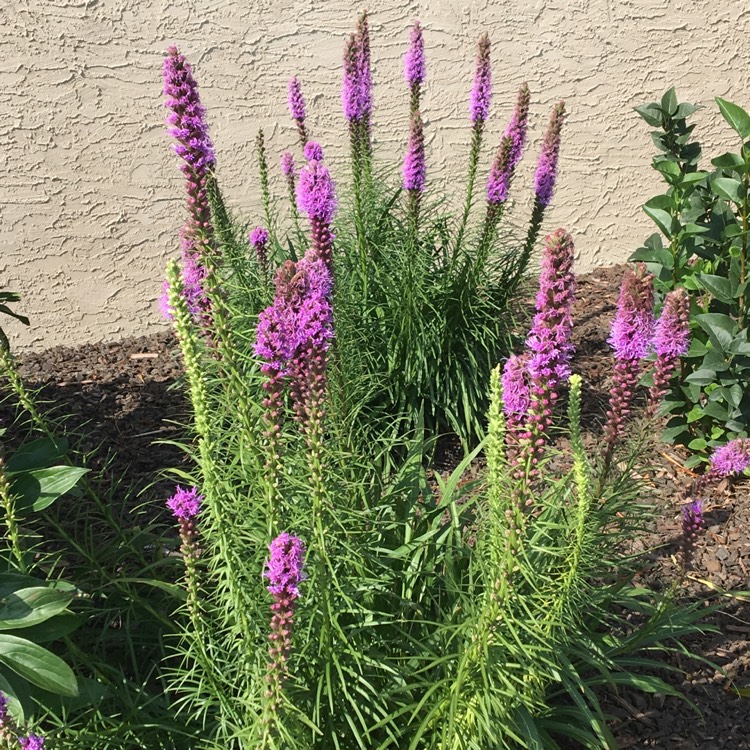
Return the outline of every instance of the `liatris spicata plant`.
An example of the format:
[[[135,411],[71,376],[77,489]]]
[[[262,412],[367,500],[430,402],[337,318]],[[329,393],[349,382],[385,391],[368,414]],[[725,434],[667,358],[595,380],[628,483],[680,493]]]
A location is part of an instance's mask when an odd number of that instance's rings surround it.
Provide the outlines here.
[[[493,240],[507,200],[510,187],[516,167],[522,156],[527,137],[530,96],[529,86],[525,82],[519,89],[514,114],[507,126],[489,173],[486,189],[487,199],[487,209],[478,251],[482,256],[486,256]]]
[[[694,554],[696,542],[704,526],[703,507],[702,503],[700,499],[695,499],[682,509],[682,532],[678,557],[678,564],[683,576],[690,567]]]
[[[291,117],[296,122],[301,145],[304,147],[308,140],[308,134],[305,123],[306,115],[306,109],[299,79],[296,76],[290,79],[288,86],[288,104]]]
[[[562,128],[565,117],[565,101],[559,101],[552,110],[547,128],[537,163],[534,180],[534,186],[535,196],[531,219],[524,247],[518,258],[518,268],[522,269],[526,267],[537,238],[545,212],[552,200],[557,178]]]
[[[273,232],[274,224],[271,208],[271,196],[268,171],[268,165],[265,144],[265,137],[262,127],[258,132],[256,139],[256,156],[258,164],[258,171],[265,222],[270,231]]]
[[[410,91],[410,110],[412,115],[420,109],[421,88],[426,78],[426,63],[424,47],[423,30],[419,20],[415,20],[410,33],[408,50],[404,56],[404,76]]]
[[[408,197],[410,215],[415,231],[418,224],[419,210],[421,197],[425,187],[426,179],[426,172],[425,149],[422,121],[420,112],[417,110],[412,113],[412,118],[409,137],[408,149],[404,158],[403,169],[403,187]]]
[[[653,276],[647,272],[643,263],[634,268],[628,267],[621,285],[616,315],[612,323],[609,342],[614,352],[615,362],[615,373],[610,398],[605,429],[605,466],[602,476],[602,483],[608,471],[616,441],[622,434],[624,425],[630,414],[632,402],[642,368],[641,361],[649,353],[654,333],[653,302]]]
[[[492,90],[491,81],[491,60],[490,55],[491,43],[488,35],[485,31],[478,40],[473,85],[470,100],[470,117],[472,125],[472,138],[471,142],[465,204],[456,237],[454,249],[454,256],[461,246],[472,204],[473,194],[485,122],[489,116]]]
[[[688,352],[690,345],[690,300],[686,289],[680,288],[672,291],[666,295],[661,315],[655,326],[653,345],[657,357],[652,373],[653,383],[649,391],[648,415],[653,417],[661,401],[668,391],[669,383],[681,358]]]
[[[267,278],[269,270],[268,257],[268,244],[270,236],[268,230],[261,226],[257,226],[250,232],[249,239],[251,245],[255,251],[259,269],[263,279]]]
[[[572,340],[572,308],[575,298],[575,277],[573,272],[574,248],[572,237],[561,228],[545,238],[536,304],[536,313],[526,344],[529,354],[527,367],[529,376],[531,397],[528,415],[531,438],[528,457],[533,467],[541,458],[551,422],[552,410],[559,397],[560,386],[570,376],[570,365],[574,351]]]
[[[716,449],[712,454],[710,458],[710,471],[714,476],[723,478],[741,473],[750,467],[750,439],[746,438],[738,438]]]
[[[268,590],[273,598],[269,640],[269,660],[267,676],[266,705],[266,715],[263,730],[267,733],[273,731],[273,724],[280,706],[282,688],[287,676],[287,663],[292,647],[292,634],[296,602],[300,595],[299,586],[304,577],[303,572],[305,546],[301,539],[286,532],[281,532],[269,545],[270,554],[264,575],[269,581]]]
[[[191,297],[191,305],[198,307],[205,326],[210,328],[211,316],[210,311],[211,303],[203,287],[205,276],[204,268],[211,260],[212,245],[211,240],[213,232],[208,194],[208,177],[215,167],[215,154],[205,118],[205,110],[201,102],[191,66],[175,46],[170,46],[164,61],[163,71],[165,102],[170,111],[167,117],[168,132],[176,141],[174,149],[183,161],[180,168],[186,180],[188,220],[182,232],[183,270],[186,291]]]
[[[324,261],[330,271],[333,265],[333,234],[330,226],[337,207],[337,201],[334,184],[326,167],[321,161],[311,160],[299,171],[299,178],[296,189],[296,197],[298,209],[309,217],[312,246],[317,256]]]
[[[200,511],[201,503],[205,498],[198,491],[197,486],[187,489],[177,486],[173,495],[166,501],[166,505],[178,522],[179,528],[179,534],[182,542],[181,551],[186,573],[187,603],[191,618],[194,634],[199,635],[202,629],[199,606],[197,562],[199,553],[195,520]]]

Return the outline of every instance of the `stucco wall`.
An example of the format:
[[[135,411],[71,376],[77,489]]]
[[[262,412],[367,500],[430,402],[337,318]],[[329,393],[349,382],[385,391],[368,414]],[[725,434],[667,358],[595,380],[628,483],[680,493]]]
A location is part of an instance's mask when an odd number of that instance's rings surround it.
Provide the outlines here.
[[[183,218],[181,178],[164,130],[160,74],[163,50],[175,41],[194,64],[217,149],[220,179],[233,206],[251,221],[258,207],[252,143],[259,126],[265,127],[275,169],[279,152],[294,143],[295,133],[284,111],[288,76],[300,73],[310,107],[312,131],[326,148],[335,176],[346,177],[339,96],[341,48],[362,4],[331,0],[5,0],[0,11],[0,285],[24,293],[22,308],[33,320],[30,331],[10,322],[7,327],[20,350],[152,332],[164,326],[156,307],[165,260],[177,249],[176,235]],[[399,159],[406,135],[407,107],[400,62],[411,19],[418,15],[425,25],[430,77],[424,102],[430,175],[454,184],[464,178],[467,131],[467,104],[476,36],[487,28],[493,41],[495,100],[487,141],[494,145],[509,115],[517,86],[526,79],[532,90],[532,142],[514,195],[524,196],[551,103],[565,97],[569,106],[557,197],[546,226],[564,225],[576,235],[580,269],[622,261],[652,229],[639,204],[659,190],[657,176],[648,167],[652,152],[648,129],[631,110],[676,84],[681,98],[707,105],[696,117],[707,150],[733,146],[731,134],[716,115],[714,95],[750,105],[750,11],[742,0],[621,0],[428,1],[378,0],[370,4],[376,84],[376,139],[382,158]],[[284,188],[274,168],[276,192]]]

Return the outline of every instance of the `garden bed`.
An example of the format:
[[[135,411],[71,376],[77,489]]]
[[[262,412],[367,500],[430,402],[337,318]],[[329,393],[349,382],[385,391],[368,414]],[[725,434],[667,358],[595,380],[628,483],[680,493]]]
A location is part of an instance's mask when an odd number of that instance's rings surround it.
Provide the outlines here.
[[[22,371],[31,385],[41,387],[41,398],[61,416],[68,416],[68,427],[87,435],[80,447],[84,452],[106,446],[112,459],[106,471],[115,478],[127,471],[128,483],[141,488],[140,502],[148,502],[158,515],[172,484],[158,477],[158,470],[179,464],[184,458],[176,447],[153,442],[178,437],[187,406],[180,387],[174,387],[181,371],[173,337],[167,333],[116,342],[86,345],[75,349],[58,347],[22,357]],[[682,748],[689,749],[750,748],[748,729],[749,698],[738,695],[734,688],[750,690],[750,601],[724,599],[725,609],[706,618],[722,632],[687,641],[685,646],[725,669],[726,675],[675,653],[670,660],[681,672],[662,675],[701,710],[700,717],[685,703],[674,698],[625,692],[607,699],[607,710],[614,716],[612,727],[622,748]],[[602,268],[580,279],[575,317],[576,370],[584,376],[584,422],[594,439],[604,418],[612,373],[610,353],[606,342],[623,267]],[[694,577],[727,590],[750,589],[750,487],[746,482],[719,486],[706,507],[707,530],[696,550]],[[653,548],[652,567],[642,572],[643,579],[649,586],[668,587],[675,569],[671,561],[680,532],[680,507],[690,475],[681,465],[682,454],[667,445],[661,454],[655,454],[649,475],[659,513],[658,529],[641,543]],[[705,584],[693,579],[689,584],[689,595],[702,596],[709,590]],[[104,452],[95,460],[104,461]]]

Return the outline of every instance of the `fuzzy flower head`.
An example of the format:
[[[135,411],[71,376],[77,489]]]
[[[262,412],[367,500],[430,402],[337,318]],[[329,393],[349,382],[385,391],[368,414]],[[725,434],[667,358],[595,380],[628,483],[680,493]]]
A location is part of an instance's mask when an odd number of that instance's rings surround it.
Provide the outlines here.
[[[700,499],[695,499],[682,509],[682,524],[683,536],[686,538],[693,538],[703,528],[704,520],[702,503]]]
[[[528,365],[529,373],[532,379],[548,383],[551,389],[570,375],[570,363],[575,350],[571,338],[573,326],[572,313],[575,291],[575,277],[573,271],[574,247],[571,235],[559,228],[545,238],[536,304],[536,314],[526,343],[531,354]]]
[[[291,117],[297,121],[304,121],[306,114],[305,102],[302,93],[300,80],[296,76],[290,79],[288,86],[288,104]]]
[[[406,81],[410,88],[420,86],[424,83],[426,76],[426,64],[424,48],[423,31],[420,21],[416,19],[410,33],[409,46],[404,58],[404,76]]]
[[[205,110],[199,97],[197,84],[193,76],[191,66],[175,46],[170,46],[163,64],[163,73],[165,105],[171,110],[167,117],[167,124],[170,135],[177,141],[174,147],[175,152],[184,160],[186,168],[200,175],[204,175],[215,166],[215,154],[205,119]]]
[[[256,251],[264,249],[269,240],[269,232],[263,227],[257,226],[250,232],[249,239],[250,243]]]
[[[639,264],[635,269],[628,266],[621,285],[616,314],[612,323],[609,341],[617,360],[637,361],[645,357],[651,348],[655,325],[653,315],[654,296],[653,291],[653,276],[647,273],[643,264]]]
[[[562,100],[553,108],[548,126],[542,146],[535,174],[535,195],[539,204],[545,207],[550,204],[556,184],[562,127],[565,115],[565,105]]]
[[[294,177],[294,173],[295,167],[293,153],[286,151],[281,154],[281,166],[282,174],[288,179]]]
[[[530,405],[530,390],[526,362],[525,358],[515,355],[511,355],[506,362],[503,369],[502,381],[503,405],[506,416],[514,420],[523,419],[526,415]]]
[[[259,316],[255,353],[264,359],[269,366],[285,376],[293,359],[303,357],[308,350],[326,351],[333,336],[333,315],[330,297],[333,285],[331,274],[324,262],[310,250],[296,264],[289,260],[276,272],[276,290],[273,304],[261,312]]]
[[[323,161],[323,150],[319,143],[310,140],[304,147],[304,156],[309,161]]]
[[[196,517],[200,510],[201,503],[204,499],[203,495],[199,494],[197,487],[194,486],[190,489],[185,489],[177,485],[174,493],[166,502],[167,507],[177,519],[191,519]]]
[[[690,301],[686,289],[680,288],[672,291],[667,294],[661,316],[656,324],[653,342],[654,350],[658,356],[673,358],[679,358],[686,354],[690,346]]]
[[[333,219],[337,206],[337,201],[334,184],[326,167],[319,161],[312,161],[300,170],[296,193],[297,205],[300,211],[306,213],[311,220],[315,219],[328,223]]]
[[[2,727],[6,721],[8,717],[8,712],[9,700],[8,696],[1,692],[0,693],[0,727]]]
[[[19,741],[20,747],[24,750],[43,750],[44,741],[44,737],[32,733],[25,737],[19,737]]]
[[[403,189],[420,192],[424,191],[426,180],[426,172],[425,149],[423,127],[420,113],[418,111],[413,114],[411,123],[408,148],[403,165]]]
[[[299,583],[304,579],[303,570],[305,547],[301,539],[286,532],[282,532],[269,545],[270,556],[263,576],[269,579],[268,591],[276,597],[294,600],[299,597]]]
[[[710,463],[712,473],[721,477],[726,477],[743,472],[750,467],[750,439],[744,438],[738,438],[716,449],[711,456]]]
[[[356,33],[350,35],[345,47],[344,60],[344,75],[342,87],[342,105],[346,119],[351,123],[362,122],[370,117],[372,110],[372,78],[370,57],[369,25],[366,12],[360,16]]]
[[[486,32],[479,37],[477,55],[475,65],[474,81],[471,95],[470,106],[471,121],[476,126],[482,125],[489,115],[492,90],[491,79],[490,40]]]
[[[490,170],[487,183],[487,201],[490,205],[497,206],[506,202],[508,195],[512,174],[511,159],[513,144],[510,138],[506,136],[502,140]]]
[[[504,138],[510,139],[510,146],[508,162],[508,168],[511,174],[521,159],[526,142],[528,126],[528,117],[530,102],[530,91],[527,83],[523,83],[519,90],[513,115],[505,131]]]

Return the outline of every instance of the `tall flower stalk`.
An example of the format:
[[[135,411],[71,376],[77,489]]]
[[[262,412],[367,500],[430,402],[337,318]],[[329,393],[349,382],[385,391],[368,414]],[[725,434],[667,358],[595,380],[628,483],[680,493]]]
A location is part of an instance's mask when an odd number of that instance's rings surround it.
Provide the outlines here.
[[[485,122],[489,116],[492,91],[491,77],[491,43],[488,35],[485,31],[478,40],[473,84],[470,101],[470,117],[472,125],[472,130],[465,204],[456,237],[454,249],[454,256],[461,247],[472,205],[474,187],[481,148]]]
[[[291,117],[295,121],[297,128],[301,146],[304,148],[308,140],[308,133],[305,122],[306,118],[306,107],[299,80],[296,76],[290,79],[288,86],[288,105]]]
[[[249,233],[249,241],[251,246],[255,252],[259,270],[262,278],[266,280],[269,274],[268,244],[270,236],[268,230],[261,226],[257,226]]]
[[[657,357],[652,373],[653,383],[649,391],[647,416],[654,416],[662,400],[669,390],[669,383],[682,357],[688,352],[690,345],[690,301],[686,289],[680,288],[669,292],[666,296],[662,313],[656,324],[653,345]]]
[[[609,342],[614,352],[615,362],[614,382],[611,390],[605,430],[604,466],[601,479],[603,485],[609,470],[615,445],[631,412],[632,403],[642,368],[642,361],[651,349],[654,332],[653,304],[653,276],[647,272],[643,263],[633,268],[627,268],[621,285],[616,314],[612,324]]]
[[[269,180],[269,175],[264,133],[262,127],[258,132],[256,139],[256,155],[261,192],[265,223],[270,232],[274,233],[274,219],[271,208],[272,201],[271,196]]]
[[[199,550],[197,540],[198,532],[195,524],[195,520],[199,513],[204,496],[199,493],[197,487],[187,489],[177,486],[173,495],[166,501],[166,505],[178,522],[180,539],[182,543],[181,552],[185,568],[188,612],[190,613],[193,637],[200,639],[203,631],[203,624],[200,611],[199,586],[197,564],[199,556]]]
[[[403,164],[403,187],[407,195],[409,214],[415,241],[419,220],[419,214],[421,198],[426,185],[426,165],[423,126],[420,112],[417,110],[412,113],[408,147]]]
[[[185,283],[186,289],[193,288],[191,293],[207,331],[211,325],[211,301],[202,284],[206,275],[203,271],[213,260],[213,232],[208,194],[208,180],[215,167],[215,152],[208,130],[205,114],[191,66],[174,45],[168,49],[163,66],[165,104],[170,111],[166,119],[168,131],[175,140],[174,151],[182,160],[180,167],[186,182],[188,219],[182,231],[183,267],[186,274]]]
[[[291,652],[295,607],[300,594],[299,586],[303,579],[303,569],[305,553],[305,546],[301,539],[286,532],[281,532],[269,545],[269,558],[263,575],[269,579],[268,591],[272,594],[270,631],[269,636],[269,659],[266,678],[267,683],[265,695],[264,718],[262,725],[263,734],[261,747],[266,747],[275,731],[281,705],[283,685],[288,675],[288,659]]]
[[[566,114],[564,101],[559,101],[552,110],[535,171],[534,184],[534,203],[529,227],[525,243],[516,265],[516,276],[520,275],[526,267],[536,242],[541,227],[545,212],[552,200],[557,179],[562,129]]]
[[[516,484],[516,503],[525,507],[532,504],[531,482],[537,475],[537,466],[544,453],[552,420],[552,411],[559,398],[562,385],[570,375],[570,365],[574,351],[572,340],[572,309],[575,298],[574,247],[571,235],[560,228],[546,237],[535,307],[536,311],[532,327],[526,342],[525,373],[520,372],[521,360],[516,360],[508,367],[506,380],[508,392],[514,395],[511,404],[515,403],[512,413],[506,406],[506,415],[514,414],[512,423],[517,431]],[[521,422],[520,409],[526,398],[526,382],[528,382],[528,409],[525,426]],[[509,434],[514,435],[511,427]]]
[[[404,77],[410,92],[410,111],[412,118],[420,109],[420,100],[422,87],[426,78],[426,61],[424,47],[423,30],[419,20],[415,20],[410,33],[408,50],[404,56]]]
[[[486,189],[486,213],[477,253],[479,260],[476,267],[482,268],[496,234],[497,227],[502,217],[516,167],[523,154],[527,138],[530,91],[525,82],[519,90],[513,115],[507,126],[489,173]]]
[[[331,273],[333,266],[333,234],[331,228],[331,222],[337,208],[337,201],[334,184],[326,167],[321,161],[311,160],[300,170],[298,182],[296,188],[296,199],[298,210],[308,216],[313,248],[318,258],[322,259]]]

